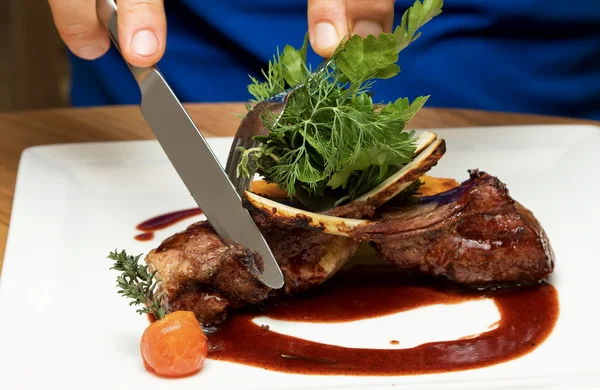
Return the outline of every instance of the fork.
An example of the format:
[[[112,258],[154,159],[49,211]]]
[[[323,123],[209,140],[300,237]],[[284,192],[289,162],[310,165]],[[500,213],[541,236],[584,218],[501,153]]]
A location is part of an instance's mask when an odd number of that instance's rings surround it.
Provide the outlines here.
[[[284,111],[290,96],[296,89],[301,87],[302,83],[273,96],[255,105],[244,118],[239,126],[231,146],[225,170],[237,193],[242,197],[246,190],[249,190],[253,178],[238,177],[237,172],[237,168],[242,157],[243,153],[239,148],[249,149],[257,146],[258,142],[254,140],[254,137],[260,135],[267,135],[268,131],[262,119],[263,114],[269,111],[276,116],[275,123],[279,120]]]
[[[259,103],[254,106],[243,119],[239,126],[231,146],[225,170],[237,193],[242,197],[246,190],[249,190],[253,179],[252,177],[248,178],[238,177],[237,172],[237,168],[242,157],[243,153],[239,148],[249,149],[257,146],[258,142],[253,139],[255,136],[268,134],[268,130],[264,124],[262,118],[263,114],[269,111],[276,116],[275,123],[280,119],[286,107],[292,93],[306,84],[300,83]],[[323,71],[329,63],[330,59],[324,59],[317,67],[314,73],[317,74]]]

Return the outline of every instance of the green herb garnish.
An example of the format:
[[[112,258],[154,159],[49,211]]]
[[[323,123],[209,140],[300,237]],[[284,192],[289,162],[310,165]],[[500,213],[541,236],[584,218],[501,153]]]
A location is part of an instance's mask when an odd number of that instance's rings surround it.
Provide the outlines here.
[[[299,50],[288,45],[269,62],[268,70],[263,72],[265,82],[253,78],[248,90],[254,97],[253,102],[260,102],[291,87],[302,84],[291,96],[284,112],[278,120],[272,115],[265,115],[263,119],[270,134],[254,138],[260,143],[257,147],[246,150],[238,167],[238,175],[250,177],[257,173],[286,190],[290,197],[296,197],[309,209],[322,210],[355,198],[375,187],[413,159],[416,147],[414,131],[404,131],[406,124],[427,101],[428,96],[421,96],[411,102],[405,97],[385,105],[373,102],[370,90],[376,79],[388,79],[399,74],[398,53],[420,36],[418,29],[441,12],[443,0],[417,0],[404,15],[400,24],[393,33],[383,33],[376,37],[371,35],[364,39],[356,35],[343,41],[322,69],[313,71],[306,66],[307,37]]]
[[[143,305],[142,309],[136,311],[141,314],[153,314],[157,320],[165,317],[165,310],[161,303],[161,299],[164,293],[156,294],[156,289],[158,281],[155,278],[156,272],[149,273],[147,266],[138,264],[141,255],[135,256],[129,256],[124,250],[119,252],[115,251],[109,254],[108,258],[114,260],[114,265],[110,268],[123,273],[117,277],[116,283],[119,289],[118,293],[125,297],[132,299],[129,306],[136,305]]]

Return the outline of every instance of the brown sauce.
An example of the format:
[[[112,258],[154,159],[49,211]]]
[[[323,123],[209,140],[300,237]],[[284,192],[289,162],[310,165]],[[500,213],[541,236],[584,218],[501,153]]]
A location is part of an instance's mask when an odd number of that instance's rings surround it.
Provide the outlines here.
[[[145,232],[147,233],[142,233],[135,236],[134,238],[139,241],[149,241],[153,239],[154,237],[154,232]]]
[[[134,238],[139,241],[148,241],[154,239],[154,232],[171,226],[185,219],[201,215],[203,214],[202,210],[198,208],[187,209],[163,214],[149,219],[142,222],[136,226],[137,230],[144,232],[135,236]]]
[[[377,269],[357,269],[339,274],[317,291],[305,296],[288,298],[261,310],[234,313],[218,331],[209,335],[210,352],[209,358],[239,363],[276,371],[305,374],[340,375],[408,375],[437,373],[473,369],[493,365],[517,358],[531,352],[549,336],[557,320],[559,309],[557,292],[552,285],[544,283],[534,286],[483,291],[442,284],[425,279],[407,278],[402,272],[386,267]],[[451,304],[486,298],[492,298],[502,317],[495,329],[463,339],[430,343],[407,349],[360,349],[321,344],[273,332],[253,322],[253,318],[264,315],[275,319],[310,322],[341,322],[370,318],[436,304]]]
[[[458,371],[486,367],[518,358],[533,351],[549,336],[558,318],[559,305],[557,292],[552,285],[545,283],[534,286],[481,291],[444,283],[430,278],[417,278],[392,267],[369,266],[341,272],[323,286],[307,294],[287,298],[258,310],[248,310],[232,313],[226,322],[215,332],[209,334],[209,358],[248,365],[275,371],[304,374],[337,375],[413,375]],[[274,319],[309,322],[344,322],[376,317],[410,310],[434,304],[452,304],[487,298],[493,300],[501,315],[500,322],[490,325],[489,331],[451,341],[434,342],[407,349],[358,349],[322,344],[272,332],[268,327],[253,323],[254,318],[265,315]],[[154,239],[154,232],[168,227],[185,219],[203,214],[200,209],[194,208],[156,216],[137,225],[135,229],[144,232],[135,236],[136,240],[145,241]],[[401,339],[388,341],[392,345],[402,345]]]

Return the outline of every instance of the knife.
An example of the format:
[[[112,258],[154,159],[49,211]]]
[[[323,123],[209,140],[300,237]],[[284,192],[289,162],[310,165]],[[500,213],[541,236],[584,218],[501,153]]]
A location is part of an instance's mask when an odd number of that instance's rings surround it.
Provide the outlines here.
[[[230,240],[261,254],[264,266],[257,277],[266,285],[275,289],[281,288],[284,283],[283,275],[268,245],[247,210],[242,206],[241,199],[227,175],[204,138],[156,66],[140,68],[127,63],[141,90],[141,112],[180,177],[196,202],[200,207],[218,235],[225,241]],[[117,7],[114,0],[97,0],[96,4],[98,17],[107,30],[114,45],[120,51],[117,23]]]

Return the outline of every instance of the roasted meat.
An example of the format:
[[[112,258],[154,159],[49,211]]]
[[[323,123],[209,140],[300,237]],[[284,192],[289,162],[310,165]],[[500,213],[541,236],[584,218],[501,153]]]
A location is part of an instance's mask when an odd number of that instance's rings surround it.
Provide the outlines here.
[[[208,222],[198,222],[167,239],[147,255],[146,261],[150,269],[157,271],[161,289],[165,292],[165,306],[170,310],[191,310],[205,327],[224,321],[229,310],[242,306],[259,304],[279,295],[297,293],[325,282],[354,256],[362,240],[371,243],[380,257],[402,268],[418,270],[431,275],[442,276],[463,284],[480,285],[532,282],[542,279],[553,270],[554,257],[545,233],[531,212],[510,198],[506,188],[497,178],[471,170],[471,178],[459,186],[453,180],[425,180],[424,192],[444,191],[436,195],[411,198],[411,205],[406,207],[406,196],[397,196],[436,164],[445,152],[445,142],[432,133],[425,133],[419,137],[418,155],[390,178],[363,196],[345,205],[319,213],[302,210],[278,200],[285,195],[278,188],[258,182],[244,197],[244,203],[266,239],[283,272],[286,286],[280,290],[273,290],[262,284],[256,276],[263,265],[260,255],[234,243],[223,243]]]
[[[446,278],[465,285],[483,286],[538,282],[554,270],[554,255],[544,230],[531,212],[511,198],[505,185],[499,179],[473,169],[468,180],[459,185],[452,180],[426,178],[422,191],[424,196],[415,198],[412,205],[400,204],[397,197],[378,209],[371,220],[336,217],[334,212],[328,215],[298,212],[296,218],[289,218],[294,209],[279,210],[266,203],[246,203],[281,267],[285,280],[285,289],[274,291],[259,282],[254,275],[262,265],[260,256],[234,243],[225,244],[207,222],[199,222],[170,237],[147,255],[146,260],[151,270],[158,270],[162,288],[166,293],[165,302],[170,310],[191,310],[203,325],[214,325],[224,321],[229,309],[262,303],[278,295],[298,293],[326,281],[354,256],[361,241],[372,243],[379,257],[399,267]],[[353,216],[372,216],[374,209],[353,207],[349,214]]]
[[[285,280],[284,289],[273,291],[259,281],[254,275],[262,265],[260,255],[233,243],[226,245],[213,230],[209,223],[204,221],[193,224],[185,230],[170,237],[147,255],[146,261],[151,270],[157,270],[161,281],[161,287],[165,292],[165,303],[169,310],[188,310],[193,312],[203,325],[214,325],[223,321],[229,309],[260,303],[275,295],[296,293],[322,283],[329,278],[342,266],[352,258],[358,247],[359,243],[352,239],[283,225],[269,224],[258,216],[257,221],[282,270]]]
[[[244,203],[263,234],[281,268],[285,281],[284,289],[275,291],[261,284],[255,276],[262,265],[261,256],[234,243],[224,243],[207,222],[199,222],[165,240],[162,244],[147,255],[146,261],[151,270],[156,270],[165,294],[165,305],[171,310],[191,310],[203,325],[217,324],[225,319],[228,309],[260,303],[276,295],[297,293],[322,283],[328,279],[353,257],[357,250],[360,242],[350,237],[343,237],[312,229],[308,229],[304,219],[285,218],[280,222],[273,218],[273,214],[260,208],[254,208],[245,198]],[[356,201],[327,211],[328,216],[361,218],[373,216],[378,206],[404,189],[435,165],[445,152],[445,142],[432,133],[424,133],[419,138],[415,158],[382,184]],[[257,181],[252,190],[273,199],[283,196],[280,189]]]
[[[554,255],[544,230],[530,211],[511,198],[505,185],[493,176],[473,169],[470,179],[457,187],[435,195],[413,199],[408,206],[405,197],[392,199],[377,209],[372,220],[338,217],[334,215],[313,213],[277,203],[253,194],[247,194],[247,202],[250,209],[277,223],[286,223],[372,243],[380,257],[402,268],[417,270],[436,276],[444,276],[459,283],[473,285],[497,285],[535,282],[544,278],[554,270]]]
[[[554,268],[554,254],[543,228],[531,212],[509,196],[508,188],[498,179],[488,174],[472,170],[469,179],[456,188],[437,195],[420,198],[414,206],[397,206],[392,200],[378,211],[378,220],[355,229],[352,233],[353,238],[371,242],[380,257],[402,268],[413,269],[436,276],[443,276],[462,284],[489,286],[495,284],[506,284],[536,282],[546,277]]]
[[[193,224],[186,229],[164,240],[159,247],[150,251],[146,257],[146,262],[152,271],[157,271],[161,282],[160,288],[165,292],[165,304],[169,310],[188,310],[193,312],[202,324],[213,324],[224,320],[226,309],[233,307],[261,302],[268,297],[270,290],[252,275],[261,265],[259,256],[235,243],[226,245],[214,231],[208,222],[203,221]]]

